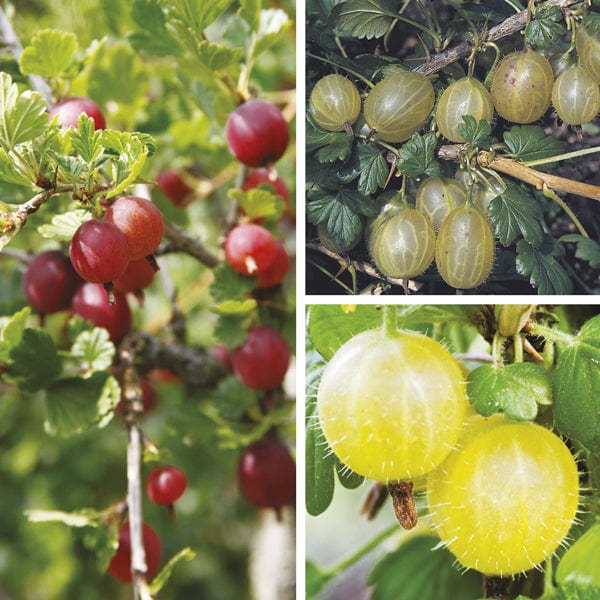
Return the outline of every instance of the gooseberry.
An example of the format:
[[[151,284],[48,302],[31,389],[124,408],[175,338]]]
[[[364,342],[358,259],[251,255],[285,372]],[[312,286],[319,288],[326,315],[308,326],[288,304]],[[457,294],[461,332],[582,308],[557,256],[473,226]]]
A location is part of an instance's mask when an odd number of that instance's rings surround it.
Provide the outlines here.
[[[311,93],[309,103],[309,112],[317,124],[328,131],[341,131],[349,127],[359,116],[361,108],[361,101],[359,93],[353,82],[346,77],[336,74],[330,74],[320,79],[315,85]]]
[[[600,90],[599,86],[583,67],[571,67],[558,76],[552,90],[552,102],[561,120],[570,125],[579,125],[591,121],[596,115],[600,109]]]
[[[88,98],[78,97],[71,97],[60,101],[50,108],[49,112],[51,120],[56,116],[59,124],[64,127],[78,127],[78,116],[83,113],[93,119],[95,130],[107,128],[104,116],[99,106],[92,100]]]

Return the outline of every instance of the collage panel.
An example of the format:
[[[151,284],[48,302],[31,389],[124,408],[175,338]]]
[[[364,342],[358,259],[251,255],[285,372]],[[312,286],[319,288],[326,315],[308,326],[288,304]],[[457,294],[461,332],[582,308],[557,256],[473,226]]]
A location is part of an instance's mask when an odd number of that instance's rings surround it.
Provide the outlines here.
[[[324,2],[314,0],[306,5],[306,288],[308,295],[488,295],[584,295],[600,293],[600,178],[598,166],[600,91],[600,13],[597,3],[559,2],[526,3],[521,1],[475,2],[421,1],[390,2],[355,0]]]
[[[296,596],[296,222],[296,0],[8,0],[0,2],[0,600],[294,600]]]
[[[366,599],[449,600],[568,598],[599,598],[600,524],[598,520],[599,484],[600,306],[565,304],[313,304],[306,309],[306,525],[306,598],[316,600]]]

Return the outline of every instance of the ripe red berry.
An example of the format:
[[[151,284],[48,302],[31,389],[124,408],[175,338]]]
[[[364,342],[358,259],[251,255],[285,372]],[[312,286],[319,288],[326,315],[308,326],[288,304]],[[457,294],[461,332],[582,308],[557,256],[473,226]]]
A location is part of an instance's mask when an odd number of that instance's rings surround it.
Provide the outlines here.
[[[113,281],[123,274],[129,262],[127,240],[121,231],[114,225],[106,220],[93,219],[83,223],[76,231],[71,241],[70,248],[70,256],[73,266],[79,275],[88,282],[97,283],[105,283]]]
[[[126,269],[122,275],[113,281],[114,289],[122,293],[136,292],[147,288],[152,282],[156,271],[146,258],[141,259],[130,261]]]
[[[258,288],[267,288],[278,284],[282,282],[289,271],[290,265],[290,258],[282,242],[277,241],[277,249],[275,257],[270,266],[264,271],[258,273]]]
[[[225,243],[225,250],[227,261],[236,271],[243,275],[256,275],[265,270],[272,264],[277,253],[277,241],[267,229],[257,224],[240,224],[229,231]]]
[[[79,114],[84,113],[93,119],[96,130],[106,128],[106,124],[104,116],[99,106],[92,100],[88,98],[76,97],[72,97],[57,102],[49,111],[51,119],[56,115],[58,118],[58,123],[64,127],[68,127],[72,126],[77,128]]]
[[[23,288],[28,303],[41,314],[49,314],[69,308],[73,296],[82,282],[68,259],[59,249],[43,252],[35,257],[28,266],[23,279]]]
[[[72,309],[73,313],[91,322],[98,327],[104,327],[109,333],[111,340],[116,343],[131,329],[131,312],[125,296],[119,292],[115,292],[113,305],[109,303],[107,292],[101,284],[93,283],[87,283],[79,288],[72,300]]]
[[[290,351],[286,340],[275,330],[267,326],[256,326],[249,329],[247,338],[244,344],[234,349],[232,353],[232,363],[234,374],[245,386],[255,390],[267,390],[277,387],[282,383],[288,368],[290,360]]]
[[[125,236],[129,250],[129,260],[135,260],[141,259],[153,253],[162,240],[164,225],[161,212],[151,201],[135,196],[119,197],[107,210],[105,214],[105,220],[115,225]]]
[[[284,505],[294,505],[296,490],[296,470],[294,461],[285,445],[275,439],[266,439],[254,443],[245,450],[241,456],[238,465],[238,484],[243,495],[252,504],[260,508],[273,508],[279,511]]]
[[[129,522],[125,521],[119,530],[118,547],[116,552],[109,563],[108,572],[115,579],[123,583],[131,583],[132,579],[131,566],[131,542],[129,526]],[[159,537],[151,527],[144,523],[142,525],[142,537],[146,558],[147,571],[146,578],[149,582],[155,576],[159,569],[162,556],[162,547]]]
[[[149,498],[155,503],[161,505],[171,505],[179,499],[183,494],[187,485],[187,481],[183,472],[174,466],[165,465],[167,466],[157,467],[151,470],[146,481],[146,490]]]
[[[260,99],[252,99],[239,106],[230,114],[225,127],[225,133],[228,145],[233,155],[242,163],[251,167],[260,167],[276,161],[282,156],[288,146],[289,138],[289,130],[286,122],[277,106],[270,102]]]
[[[187,197],[190,195],[193,190],[186,183],[178,171],[169,169],[164,171],[163,171],[158,175],[156,180],[157,186],[164,195],[176,206],[185,206]]]
[[[257,188],[261,185],[269,185],[275,193],[283,198],[288,208],[290,203],[290,196],[288,188],[284,180],[275,173],[265,168],[260,168],[252,171],[246,179],[242,187],[243,192],[252,189]]]

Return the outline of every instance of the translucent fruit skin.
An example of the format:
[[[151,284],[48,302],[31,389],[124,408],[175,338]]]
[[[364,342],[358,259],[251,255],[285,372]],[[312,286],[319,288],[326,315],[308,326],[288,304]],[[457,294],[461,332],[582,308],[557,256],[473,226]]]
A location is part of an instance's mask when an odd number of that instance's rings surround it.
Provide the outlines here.
[[[410,208],[402,208],[398,213],[385,220],[377,227],[371,230],[369,238],[369,249],[372,257],[378,269],[386,276],[397,278],[409,278],[418,276],[424,272],[433,260],[435,251],[435,233],[429,218],[418,211]]]
[[[361,106],[361,101],[359,93],[353,82],[341,75],[332,74],[324,77],[317,82],[310,95],[309,108],[310,113],[319,126],[329,131],[343,131],[346,123],[350,124],[354,123],[360,114]]]
[[[38,254],[28,266],[23,279],[23,290],[29,304],[41,314],[49,314],[69,308],[73,296],[83,282],[74,270],[68,258],[60,250],[51,250]]]
[[[272,103],[261,99],[252,99],[239,106],[229,115],[225,129],[226,140],[233,155],[242,163],[251,167],[260,167],[275,162],[284,154],[289,142],[289,132],[287,124],[278,107]]]
[[[562,73],[555,81],[552,92],[552,102],[560,118],[566,123],[572,125],[579,125],[591,121],[596,115],[600,109],[600,89],[598,85],[583,67],[571,67]]]
[[[454,142],[465,142],[464,138],[460,135],[458,126],[464,122],[462,117],[469,114],[477,121],[484,119],[491,122],[494,109],[490,94],[481,82],[471,77],[465,77],[448,86],[440,98],[436,111],[436,121],[440,131],[445,138]]]
[[[225,252],[227,260],[231,267],[242,275],[257,275],[267,270],[273,263],[277,254],[277,241],[269,231],[260,225],[252,223],[243,223],[230,230],[225,241]]]
[[[107,128],[104,116],[99,106],[92,99],[81,97],[71,97],[58,102],[49,110],[50,118],[58,117],[58,123],[64,127],[78,127],[78,116],[83,113],[93,119],[95,130]]]
[[[182,496],[187,486],[187,480],[183,472],[174,466],[166,465],[153,468],[148,475],[146,482],[146,489],[148,496],[155,504],[162,505],[171,505]]]
[[[416,209],[428,217],[432,223],[435,230],[437,231],[451,210],[466,203],[467,197],[466,191],[462,184],[456,180],[440,177],[428,177],[421,184],[417,192],[416,201]]]
[[[600,35],[589,30],[581,26],[577,28],[575,43],[578,57],[581,65],[598,84],[600,84]]]
[[[441,344],[421,334],[404,330],[387,337],[382,330],[371,330],[359,334],[344,344],[335,354],[324,370],[317,396],[317,409],[322,430],[332,450],[343,463],[359,474],[384,483],[416,478],[429,472],[443,462],[460,435],[467,406],[464,380],[459,364]]]
[[[531,51],[515,52],[508,55],[501,61],[493,75],[491,90],[491,94],[494,105],[499,115],[510,122],[524,124],[530,123],[540,118],[546,111],[550,104],[554,78],[551,66],[547,59],[537,52]]]
[[[436,245],[435,256],[436,263],[439,273],[447,284],[458,289],[471,289],[483,283],[489,275],[492,269],[494,258],[494,237],[486,217],[477,209],[468,205],[463,205],[451,211],[440,227]]]
[[[370,128],[376,130],[376,137],[387,142],[401,142],[406,140],[415,132],[422,128],[433,108],[435,97],[433,86],[426,76],[414,72],[400,72],[381,81],[369,92],[364,104],[364,113],[366,121]]]
[[[532,422],[516,423],[500,415],[487,418],[476,416],[471,420],[457,450],[451,453],[442,466],[428,476],[428,502],[433,524],[440,538],[464,567],[476,569],[487,575],[508,576],[528,570],[542,562],[554,552],[567,534],[575,517],[578,503],[578,473],[576,463],[565,444],[550,431]]]

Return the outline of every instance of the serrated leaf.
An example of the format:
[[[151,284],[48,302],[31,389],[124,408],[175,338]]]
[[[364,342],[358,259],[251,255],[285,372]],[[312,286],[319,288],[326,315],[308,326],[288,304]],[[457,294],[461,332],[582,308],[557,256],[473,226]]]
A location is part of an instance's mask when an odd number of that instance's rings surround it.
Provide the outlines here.
[[[53,29],[45,29],[35,33],[31,40],[31,44],[24,49],[19,60],[21,72],[26,75],[34,74],[47,78],[56,78],[66,73],[70,66],[78,49],[77,38],[74,34]]]
[[[83,222],[89,220],[92,216],[90,212],[84,209],[78,209],[71,211],[55,215],[52,219],[50,224],[46,224],[38,227],[38,231],[42,237],[49,239],[54,239],[66,242],[71,240],[75,232]]]
[[[554,44],[567,31],[563,23],[563,17],[562,12],[557,5],[550,6],[543,4],[535,9],[534,18],[530,20],[525,29],[525,36],[528,43],[541,48],[548,48]]]
[[[307,112],[306,137],[306,146],[307,152],[312,152],[316,159],[322,163],[331,163],[339,160],[344,162],[350,155],[354,145],[355,138],[344,132],[327,132],[313,125],[309,114]]]
[[[281,197],[273,193],[272,189],[266,189],[261,186],[269,184],[263,184],[258,188],[251,189],[246,192],[236,189],[231,189],[228,194],[231,198],[235,200],[240,207],[251,221],[264,217],[276,220],[282,215],[285,208],[285,203]]]
[[[495,197],[490,203],[488,213],[491,222],[495,227],[496,236],[504,246],[508,246],[520,235],[529,242],[535,245],[541,245],[543,238],[543,231],[541,226],[542,212],[538,201],[532,196],[523,192],[521,188],[511,184],[507,186],[500,196]]]
[[[374,567],[369,575],[368,584],[373,587],[371,600],[398,600],[398,590],[402,590],[402,600],[436,600],[447,597],[448,590],[452,590],[452,600],[471,600],[480,596],[481,584],[480,576],[474,570],[462,574],[454,565],[456,559],[449,550],[442,548],[433,550],[439,540],[430,536],[417,536],[409,539],[397,550],[386,554]]]
[[[392,3],[385,0],[350,0],[336,5],[332,10],[330,20],[341,31],[345,32],[358,39],[370,39],[382,37],[386,34],[393,22],[398,16]]]
[[[179,54],[181,49],[179,43],[173,37],[167,28],[166,23],[165,16],[157,0],[135,0],[131,10],[131,17],[137,26],[137,30],[129,34],[129,39],[133,47],[138,50],[151,54],[160,56],[175,55]]]
[[[351,247],[362,230],[363,226],[362,218],[358,211],[357,201],[354,196],[355,192],[341,190],[334,196],[327,195],[307,204],[307,214],[309,221],[315,224],[325,223],[328,234],[334,237],[342,247]]]
[[[3,117],[0,121],[0,145],[8,151],[15,148],[18,144],[33,140],[44,132],[49,120],[46,103],[38,92],[34,92],[27,90],[19,94],[17,85],[13,83],[11,77],[5,73],[0,73],[0,113]]]
[[[257,300],[253,299],[237,300],[228,300],[220,304],[213,308],[213,312],[221,315],[239,317],[246,316],[257,308]]]
[[[59,380],[48,387],[46,398],[46,416],[45,429],[48,434],[59,436],[68,436],[77,434],[95,427],[104,427],[112,418],[113,412],[120,399],[121,390],[116,380],[106,372],[96,372],[86,379],[75,377]]]
[[[522,162],[533,161],[558,155],[563,151],[563,144],[555,137],[550,135],[546,135],[542,127],[534,125],[517,125],[505,132],[503,138],[505,143],[510,151],[513,158]]]
[[[316,396],[321,374],[325,364],[320,355],[313,349],[309,347],[307,351],[307,385],[306,396],[307,400],[305,417],[306,421],[305,452],[305,467],[306,485],[305,498],[307,512],[314,516],[321,514],[328,508],[333,498],[335,483],[334,475],[335,457],[331,451],[322,431],[318,419],[316,405]]]
[[[31,314],[31,307],[26,307],[8,317],[0,318],[0,363],[7,364],[10,359],[10,351],[20,343],[26,328],[27,321]]]
[[[548,371],[539,365],[531,363],[515,363],[501,366],[489,365],[483,365],[470,372],[468,379],[468,397],[479,413],[486,416],[502,411],[515,421],[533,420],[538,413],[537,404],[552,404],[551,380]]]
[[[252,290],[256,287],[256,277],[251,277],[243,276],[235,271],[232,267],[227,264],[221,264],[213,270],[214,279],[210,287],[210,292],[214,300],[219,303],[234,299],[240,299],[246,296]]]
[[[389,166],[381,151],[376,146],[362,143],[358,145],[357,150],[358,159],[360,174],[358,184],[358,191],[365,195],[369,195],[375,193],[378,188],[383,188],[389,172]]]
[[[492,143],[492,130],[491,125],[488,121],[484,119],[477,121],[470,115],[462,115],[463,123],[458,124],[458,130],[460,134],[465,140],[469,144],[474,147],[488,148]]]
[[[13,157],[12,152],[8,153],[4,148],[0,148],[0,180],[5,183],[10,183],[30,188],[39,191],[35,181],[29,176],[17,168],[17,161]],[[1,207],[0,210],[4,210],[4,206]]]
[[[524,240],[517,242],[516,270],[522,275],[528,276],[531,284],[538,288],[538,294],[571,294],[573,290],[573,284],[566,270],[561,266],[556,257],[560,255],[560,247],[550,238],[551,242],[544,243],[540,249],[535,248]]]
[[[429,132],[422,136],[415,132],[409,141],[404,144],[400,149],[397,165],[398,170],[403,174],[410,177],[417,177],[423,174],[431,176],[440,176],[440,166],[435,157],[435,153],[437,145],[437,139],[435,133]]]
[[[81,156],[82,159],[88,163],[90,163],[99,157],[102,151],[102,147],[100,143],[100,133],[95,131],[95,124],[92,118],[83,113],[78,116],[78,127],[70,130],[70,140],[74,151]]]
[[[580,259],[588,262],[590,267],[595,269],[600,268],[600,244],[596,241],[578,234],[566,234],[559,238],[559,242],[572,242],[577,244],[575,256]]]
[[[271,48],[283,38],[292,25],[292,22],[284,10],[276,8],[261,10],[256,42],[253,53],[254,57],[258,56]]]
[[[19,343],[10,350],[9,354],[12,361],[9,370],[10,377],[16,381],[20,389],[27,392],[34,392],[48,387],[62,373],[62,363],[52,339],[44,330],[26,328]]]
[[[160,571],[152,581],[149,586],[150,593],[154,595],[159,593],[167,583],[174,569],[180,562],[192,560],[197,554],[188,547],[186,547],[173,556],[168,562]]]
[[[242,49],[237,48],[233,48],[203,40],[198,44],[197,51],[198,57],[203,66],[210,71],[217,71],[225,69],[234,64],[238,64],[243,59],[244,53]]]
[[[90,374],[94,371],[99,371],[108,370],[112,364],[115,353],[115,346],[110,340],[110,336],[106,329],[102,328],[94,328],[93,330],[81,332],[77,337],[71,349],[71,355],[79,361],[80,368]]]
[[[242,325],[241,319],[237,316],[223,315],[220,314],[215,325],[214,333],[216,340],[223,342],[228,348],[234,348],[243,344],[246,339],[247,335],[246,331]]]
[[[557,429],[566,436],[577,440],[593,453],[600,453],[600,368],[600,317],[596,316],[585,323],[575,338],[566,342],[564,346],[559,343],[559,354],[556,367],[553,374],[554,416]]]

